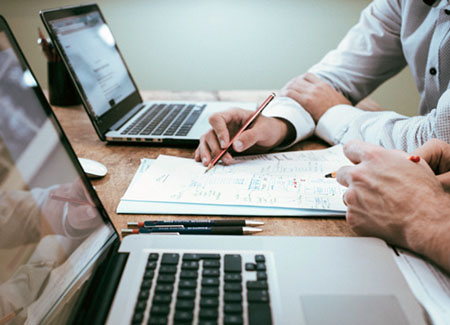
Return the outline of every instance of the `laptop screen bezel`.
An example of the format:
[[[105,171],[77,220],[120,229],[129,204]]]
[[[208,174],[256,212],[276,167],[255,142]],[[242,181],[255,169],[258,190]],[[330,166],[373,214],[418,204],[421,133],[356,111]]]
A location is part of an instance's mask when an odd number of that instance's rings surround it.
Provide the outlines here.
[[[60,8],[43,10],[40,13],[41,18],[57,50],[63,61],[80,96],[83,105],[95,129],[101,140],[106,141],[105,135],[110,129],[116,123],[135,107],[143,102],[136,84],[124,59],[123,56],[116,43],[115,47],[125,67],[129,77],[135,89],[131,94],[111,108],[101,116],[95,117],[91,111],[87,100],[87,96],[82,86],[69,62],[69,61],[51,26],[52,21],[76,16],[80,16],[95,12],[99,13],[104,23],[107,23],[100,9],[97,4],[88,4],[84,5],[64,7]]]

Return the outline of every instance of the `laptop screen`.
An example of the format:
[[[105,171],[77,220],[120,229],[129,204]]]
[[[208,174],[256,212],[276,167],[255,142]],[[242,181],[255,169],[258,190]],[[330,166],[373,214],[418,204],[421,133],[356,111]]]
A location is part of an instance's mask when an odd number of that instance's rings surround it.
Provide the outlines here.
[[[72,68],[79,84],[83,90],[88,107],[95,119],[106,113],[120,102],[137,90],[117,49],[115,40],[108,26],[103,20],[99,12],[94,11],[88,13],[50,21],[50,25],[54,34],[63,50],[68,63]]]
[[[54,310],[71,301],[79,281],[97,258],[107,242],[116,235],[97,197],[78,164],[73,163],[76,158],[67,141],[53,117],[40,89],[0,15],[0,324],[40,323]],[[63,308],[67,314],[71,308]]]

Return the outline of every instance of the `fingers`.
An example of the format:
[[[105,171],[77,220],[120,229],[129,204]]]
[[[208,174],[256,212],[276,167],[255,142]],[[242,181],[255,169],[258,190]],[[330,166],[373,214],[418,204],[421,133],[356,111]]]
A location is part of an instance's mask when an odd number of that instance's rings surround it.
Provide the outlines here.
[[[224,149],[229,142],[230,140],[230,135],[228,127],[228,123],[232,120],[237,118],[233,116],[234,111],[228,111],[230,112],[225,112],[214,114],[209,118],[209,122],[217,138],[220,147]]]
[[[205,134],[201,137],[199,145],[195,152],[194,159],[199,162],[201,161],[204,166],[207,166],[216,155],[222,150],[219,144],[218,140],[214,131],[210,130]],[[231,164],[232,160],[231,154],[227,152],[221,159],[224,164],[227,165]]]
[[[349,160],[355,164],[358,164],[365,160],[371,159],[373,157],[379,152],[384,150],[386,150],[378,146],[358,140],[351,140],[345,144],[343,150],[345,155]]]
[[[446,192],[449,193],[450,193],[450,172],[446,172],[446,173],[441,174],[437,176],[437,178]]]
[[[336,174],[336,178],[337,182],[346,187],[350,187],[349,186],[351,183],[351,178],[352,180],[351,173],[350,175],[352,169],[356,167],[352,166],[343,166],[338,170]]]
[[[421,147],[412,152],[413,155],[419,156],[428,163],[435,173],[439,174],[444,173],[450,171],[450,145],[440,140],[436,139],[432,139],[428,141]]]

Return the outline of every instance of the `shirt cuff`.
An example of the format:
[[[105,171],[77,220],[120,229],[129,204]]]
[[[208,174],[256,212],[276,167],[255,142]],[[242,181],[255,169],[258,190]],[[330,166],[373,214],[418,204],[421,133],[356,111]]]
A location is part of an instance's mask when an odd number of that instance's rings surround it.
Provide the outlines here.
[[[276,149],[282,149],[287,148],[300,141],[306,138],[311,136],[314,132],[315,125],[314,121],[309,113],[300,105],[294,100],[290,98],[286,97],[279,97],[271,102],[263,112],[264,116],[272,117],[281,118],[286,120],[292,124],[294,128],[296,133],[295,140],[292,142],[287,144],[283,142],[283,146]]]
[[[315,131],[315,135],[332,145],[336,144],[341,143],[344,136],[347,132],[352,122],[365,113],[365,112],[353,106],[349,105],[342,105],[344,104],[334,106],[327,110],[318,121]]]

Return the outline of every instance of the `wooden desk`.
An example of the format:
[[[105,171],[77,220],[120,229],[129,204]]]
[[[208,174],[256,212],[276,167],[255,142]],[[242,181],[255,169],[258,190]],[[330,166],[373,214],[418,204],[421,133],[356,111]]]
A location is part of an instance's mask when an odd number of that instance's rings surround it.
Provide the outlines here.
[[[157,215],[153,216],[143,215],[120,215],[115,212],[120,199],[127,188],[140,163],[141,158],[155,158],[162,154],[186,157],[193,157],[195,148],[184,148],[149,146],[114,145],[101,142],[95,132],[84,110],[81,106],[74,107],[54,107],[55,112],[78,157],[93,159],[101,162],[107,167],[109,172],[105,178],[92,182],[102,202],[117,229],[126,228],[127,221],[142,221],[148,219],[205,219],[210,217],[200,216],[189,216]],[[263,235],[331,236],[351,236],[355,235],[349,228],[343,218],[297,218],[275,217],[255,217],[250,219],[261,220],[265,222]],[[213,101],[219,100],[224,101],[243,101],[262,102],[270,91],[233,91],[199,92],[146,91],[142,93],[144,100],[190,100]],[[299,143],[290,150],[318,149],[325,148],[326,144],[317,138]],[[209,218],[221,218],[216,215]]]

